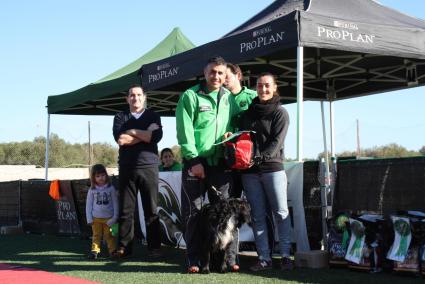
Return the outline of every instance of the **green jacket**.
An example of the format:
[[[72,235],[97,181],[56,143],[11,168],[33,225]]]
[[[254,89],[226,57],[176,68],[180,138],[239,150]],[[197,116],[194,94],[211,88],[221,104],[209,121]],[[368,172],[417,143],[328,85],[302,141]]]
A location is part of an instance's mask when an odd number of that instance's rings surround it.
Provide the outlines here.
[[[200,162],[199,157],[206,158],[209,165],[218,165],[219,159],[223,158],[223,145],[213,145],[220,142],[225,132],[233,131],[229,122],[236,112],[236,108],[233,102],[229,99],[230,93],[226,88],[221,88],[219,93],[217,91],[208,93],[204,91],[200,83],[184,92],[180,97],[176,110],[176,127],[178,144],[181,146],[182,156],[190,165],[194,165]],[[217,105],[217,102],[220,92],[220,98]]]
[[[238,94],[233,94],[230,96],[233,101],[234,99],[237,109],[237,113],[247,110],[252,101],[256,96],[257,98],[257,92],[248,88],[245,85]]]
[[[175,161],[171,166],[166,168],[161,164],[159,166],[159,170],[160,172],[169,171],[181,171],[182,169],[182,165],[179,163]]]
[[[234,117],[232,119],[231,125],[232,125],[234,132],[238,130],[239,130],[240,120],[241,113],[248,109],[249,106],[254,98],[257,97],[257,92],[248,88],[245,85],[238,94],[232,94],[230,95],[230,99],[235,107],[236,108]]]

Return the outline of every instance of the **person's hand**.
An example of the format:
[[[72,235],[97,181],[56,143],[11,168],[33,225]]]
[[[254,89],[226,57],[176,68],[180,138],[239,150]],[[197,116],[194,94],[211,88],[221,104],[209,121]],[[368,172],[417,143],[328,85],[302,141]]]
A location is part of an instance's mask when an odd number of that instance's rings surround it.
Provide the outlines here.
[[[223,140],[227,139],[229,137],[234,133],[231,132],[226,132],[225,134],[224,132],[223,139]]]
[[[257,166],[261,164],[262,163],[262,159],[261,156],[258,156],[254,157],[253,161],[256,166],[257,164]]]
[[[135,136],[136,134],[136,130],[134,129],[130,129],[128,130],[127,130],[123,133],[131,136]]]
[[[106,221],[106,225],[109,227],[111,227],[115,222],[115,220],[111,219],[110,219]]]
[[[147,129],[148,131],[152,131],[156,130],[160,128],[158,124],[154,123],[152,123],[152,125],[151,123]]]
[[[204,168],[202,164],[197,164],[193,166],[192,167],[190,170],[193,176],[197,177],[202,179],[205,178],[205,173]]]

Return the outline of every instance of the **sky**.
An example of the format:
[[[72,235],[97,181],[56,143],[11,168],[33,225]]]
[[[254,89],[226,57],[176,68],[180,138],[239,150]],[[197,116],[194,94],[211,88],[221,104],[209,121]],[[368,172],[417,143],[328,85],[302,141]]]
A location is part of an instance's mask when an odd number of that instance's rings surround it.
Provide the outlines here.
[[[47,136],[47,97],[73,91],[100,79],[142,56],[169,34],[174,27],[179,27],[194,44],[198,46],[219,38],[239,25],[273,2],[269,0],[256,1],[236,0],[201,1],[197,0],[171,1],[131,1],[79,0],[67,1],[45,0],[36,1],[26,0],[6,0],[0,2],[0,96],[3,104],[0,113],[0,143],[30,141],[39,136]],[[425,86],[405,90],[334,102],[336,152],[356,150],[356,120],[359,120],[360,147],[365,148],[396,143],[410,150],[418,150],[425,145]],[[88,123],[90,122],[91,142],[105,142],[115,145],[112,135],[112,116],[97,116],[51,115],[50,131],[70,143],[88,143]],[[323,149],[323,143],[320,102],[306,102],[304,106],[304,158],[315,158]],[[380,0],[381,4],[418,18],[425,19],[425,8],[422,0]],[[296,104],[285,105],[289,113],[291,122],[286,141],[286,157],[296,158]],[[177,144],[174,118],[163,118],[164,136],[158,148],[169,147]],[[325,103],[325,117],[329,115],[329,105]],[[329,134],[329,120],[325,128]]]

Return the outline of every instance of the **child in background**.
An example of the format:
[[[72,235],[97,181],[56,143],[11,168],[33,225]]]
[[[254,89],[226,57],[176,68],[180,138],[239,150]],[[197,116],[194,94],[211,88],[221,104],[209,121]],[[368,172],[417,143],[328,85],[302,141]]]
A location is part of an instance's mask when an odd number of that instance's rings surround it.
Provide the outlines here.
[[[171,149],[169,148],[163,148],[160,154],[161,165],[160,163],[159,167],[159,171],[181,171],[182,169],[182,165],[176,161],[173,153]]]
[[[105,167],[100,164],[96,164],[91,168],[90,177],[91,185],[88,192],[86,202],[86,216],[88,225],[91,225],[92,229],[92,242],[91,251],[87,258],[96,260],[100,252],[102,239],[106,240],[110,255],[116,248],[116,238],[112,236],[110,229],[111,226],[117,222],[118,216],[118,198],[117,193],[114,187],[111,183]]]

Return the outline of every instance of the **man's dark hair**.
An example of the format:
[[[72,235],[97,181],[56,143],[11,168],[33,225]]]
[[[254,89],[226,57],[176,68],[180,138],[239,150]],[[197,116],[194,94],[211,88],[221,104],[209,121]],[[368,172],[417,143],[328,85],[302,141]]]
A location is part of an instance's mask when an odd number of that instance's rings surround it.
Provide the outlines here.
[[[127,97],[130,93],[130,90],[133,88],[141,88],[144,93],[143,87],[139,84],[134,84],[132,85],[128,88],[127,95]]]
[[[242,72],[240,68],[237,64],[227,63],[227,68],[229,68],[233,74],[237,75],[238,73],[242,74]]]
[[[209,64],[222,65],[226,65],[227,67],[227,62],[220,56],[217,56],[213,57],[209,59],[208,58],[207,65]]]

